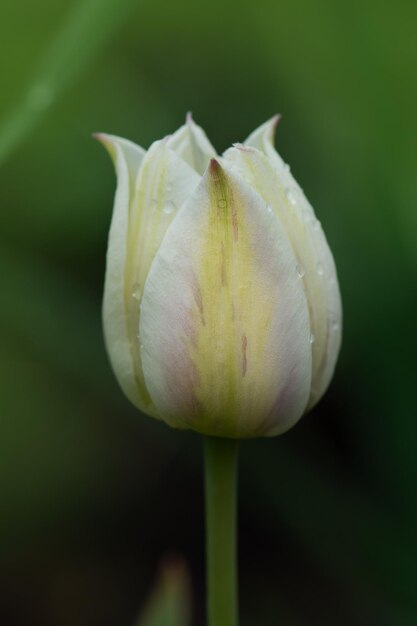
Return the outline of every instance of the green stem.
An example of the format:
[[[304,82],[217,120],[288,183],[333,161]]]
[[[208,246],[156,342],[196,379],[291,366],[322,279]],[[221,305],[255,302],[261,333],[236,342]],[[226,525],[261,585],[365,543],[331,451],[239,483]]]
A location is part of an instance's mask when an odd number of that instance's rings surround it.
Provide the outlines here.
[[[237,515],[237,460],[238,444],[236,440],[211,437],[205,437],[205,484],[206,506],[206,548],[207,570],[207,596],[208,626],[238,626],[237,555],[236,539]]]

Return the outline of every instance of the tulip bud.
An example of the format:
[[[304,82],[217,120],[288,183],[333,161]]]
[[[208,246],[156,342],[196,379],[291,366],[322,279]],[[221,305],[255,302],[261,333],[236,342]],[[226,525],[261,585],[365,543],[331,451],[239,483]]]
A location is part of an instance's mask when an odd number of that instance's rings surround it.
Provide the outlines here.
[[[277,117],[257,129],[243,144],[237,144],[219,158],[202,130],[188,115],[186,124],[171,136],[154,143],[147,152],[127,140],[107,135],[97,135],[113,157],[118,180],[108,246],[103,311],[105,341],[114,371],[125,394],[140,410],[177,428],[190,429],[213,436],[244,438],[278,435],[290,428],[325,392],[333,374],[341,342],[341,304],[334,260],[314,211],[272,144]]]

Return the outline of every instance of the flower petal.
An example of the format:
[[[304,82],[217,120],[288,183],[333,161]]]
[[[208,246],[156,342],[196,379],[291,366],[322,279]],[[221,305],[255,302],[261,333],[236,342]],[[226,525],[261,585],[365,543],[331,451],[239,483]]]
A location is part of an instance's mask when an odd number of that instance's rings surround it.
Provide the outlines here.
[[[168,146],[172,149],[183,159],[201,175],[205,172],[209,163],[210,159],[216,156],[216,151],[208,139],[203,129],[194,122],[191,113],[187,113],[186,124],[179,128],[168,140]]]
[[[266,154],[269,145],[273,148],[275,132],[281,116],[279,114],[275,115],[266,122],[253,131],[245,141],[243,145],[253,147],[264,152]]]
[[[97,133],[96,138],[103,143],[113,160],[117,176],[117,186],[108,242],[103,307],[103,321],[105,341],[110,360],[117,379],[126,396],[137,406],[141,407],[143,402],[140,391],[137,387],[134,370],[134,365],[126,321],[124,292],[125,288],[125,270],[127,251],[126,245],[128,237],[129,208],[132,202],[134,185],[145,151],[141,148],[124,139]]]
[[[140,356],[138,331],[143,287],[149,268],[166,230],[180,207],[197,186],[200,178],[188,165],[166,146],[166,140],[154,143],[144,157],[136,175],[129,176],[125,154],[120,144],[115,144],[118,181],[113,221],[110,233],[104,300],[104,325],[106,341],[114,369],[121,385],[129,399],[144,412],[157,417],[157,412],[146,389]],[[136,180],[132,197],[131,177]]]
[[[153,401],[163,419],[174,427],[189,428],[212,435],[242,438],[277,434],[286,430],[302,415],[309,397],[311,370],[308,310],[303,286],[297,275],[294,254],[279,221],[261,198],[232,173],[213,160],[196,191],[171,225],[155,257],[144,288],[140,325],[141,354],[146,384]]]
[[[334,260],[321,226],[302,190],[273,146],[274,132],[278,120],[276,116],[256,130],[246,141],[244,145],[227,151],[225,157],[248,183],[254,187],[263,198],[274,210],[288,234],[296,256],[300,275],[303,280],[309,305],[312,344],[313,372],[309,408],[316,404],[326,390],[332,378],[341,343],[342,311],[340,294]]]
[[[102,143],[110,155],[117,170],[117,148],[119,147],[123,154],[123,159],[125,160],[127,167],[129,179],[129,187],[130,199],[133,199],[136,178],[142,161],[146,154],[146,151],[140,146],[129,140],[113,135],[102,133],[96,133],[92,136]]]

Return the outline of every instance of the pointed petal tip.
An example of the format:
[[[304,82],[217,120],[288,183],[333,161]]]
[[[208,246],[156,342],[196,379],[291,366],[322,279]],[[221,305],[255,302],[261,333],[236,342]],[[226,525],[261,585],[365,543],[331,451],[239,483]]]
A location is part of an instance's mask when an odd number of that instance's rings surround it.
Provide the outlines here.
[[[275,114],[269,121],[269,126],[270,126],[268,135],[270,136],[268,137],[272,144],[274,142],[276,129],[281,119],[281,114]]]
[[[270,121],[274,128],[276,128],[278,124],[282,117],[282,115],[278,113],[272,117]]]
[[[227,170],[222,162],[217,158],[211,158],[208,167],[206,171],[206,176],[208,176],[215,185],[216,185],[222,181],[224,182],[228,176]]]
[[[117,146],[116,142],[114,140],[113,136],[105,133],[100,132],[92,133],[92,138],[98,141],[105,149],[114,163],[115,163]]]
[[[209,168],[210,174],[214,177],[212,178],[217,178],[222,168],[219,162],[216,158],[211,158],[209,164]]]
[[[198,132],[200,129],[200,127],[195,120],[192,112],[188,111],[186,114],[186,125],[192,133],[193,132]]]
[[[103,144],[110,143],[109,137],[107,134],[100,132],[95,132],[91,134],[92,138],[98,141]]]

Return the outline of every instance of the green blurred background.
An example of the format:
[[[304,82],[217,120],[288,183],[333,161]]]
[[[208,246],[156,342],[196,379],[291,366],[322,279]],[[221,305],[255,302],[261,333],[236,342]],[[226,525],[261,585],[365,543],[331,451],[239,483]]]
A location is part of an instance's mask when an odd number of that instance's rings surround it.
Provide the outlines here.
[[[241,626],[415,626],[417,620],[417,426],[415,404],[417,229],[416,143],[417,135],[417,7],[407,0],[354,2],[294,0],[178,2],[119,0],[2,0],[0,15],[0,268],[2,284],[0,314],[0,506],[1,579],[0,622],[3,626],[133,626],[144,605],[148,607],[140,626],[189,626],[186,605],[192,597],[192,626],[204,625],[204,544],[201,445],[198,435],[177,432],[136,413],[116,385],[104,351],[100,317],[105,252],[115,184],[112,165],[101,147],[90,139],[92,131],[105,131],[128,137],[144,146],[178,128],[190,109],[220,152],[278,111],[282,114],[276,145],[308,195],[324,227],[336,259],[344,303],[344,343],[334,382],[319,406],[284,437],[244,443],[241,448],[240,513]],[[162,559],[170,559],[164,575],[168,592],[151,591]],[[177,598],[164,616],[161,607],[171,592]]]

